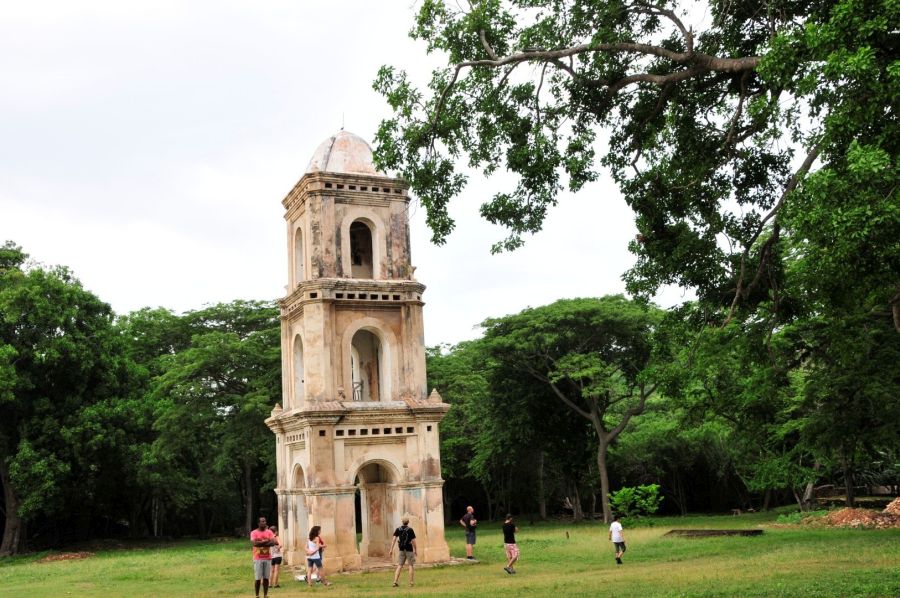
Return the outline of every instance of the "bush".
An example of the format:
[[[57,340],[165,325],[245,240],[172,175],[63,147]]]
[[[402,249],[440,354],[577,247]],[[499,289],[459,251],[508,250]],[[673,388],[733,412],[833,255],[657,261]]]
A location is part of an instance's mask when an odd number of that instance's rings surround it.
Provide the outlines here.
[[[654,484],[631,487],[624,487],[617,491],[610,493],[610,505],[618,515],[634,517],[644,515],[651,515],[657,512],[663,499],[659,494],[660,485]]]

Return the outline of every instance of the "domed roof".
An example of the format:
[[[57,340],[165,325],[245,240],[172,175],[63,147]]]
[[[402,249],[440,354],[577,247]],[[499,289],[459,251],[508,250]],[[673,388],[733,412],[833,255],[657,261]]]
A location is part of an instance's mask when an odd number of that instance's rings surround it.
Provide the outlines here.
[[[373,153],[368,143],[362,138],[347,131],[342,130],[320,144],[309,163],[305,173],[326,172],[385,176],[376,170],[373,160]]]

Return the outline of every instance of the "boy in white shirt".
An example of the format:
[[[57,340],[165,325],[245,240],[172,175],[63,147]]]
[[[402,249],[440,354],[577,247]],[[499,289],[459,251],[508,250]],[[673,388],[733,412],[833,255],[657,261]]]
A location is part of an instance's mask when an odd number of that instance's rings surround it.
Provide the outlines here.
[[[615,558],[618,565],[623,565],[621,558],[626,550],[625,542],[622,525],[619,521],[619,516],[615,515],[609,529],[609,539],[614,543],[615,551]]]

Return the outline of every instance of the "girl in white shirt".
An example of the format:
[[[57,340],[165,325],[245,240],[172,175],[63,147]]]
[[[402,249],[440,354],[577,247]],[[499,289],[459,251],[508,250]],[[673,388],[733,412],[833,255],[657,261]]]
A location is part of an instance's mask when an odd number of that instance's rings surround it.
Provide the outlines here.
[[[321,526],[315,526],[311,528],[308,539],[306,551],[307,557],[307,581],[308,585],[312,586],[312,573],[315,568],[319,581],[324,585],[332,585],[323,577],[322,551],[326,546],[320,535],[321,530]]]

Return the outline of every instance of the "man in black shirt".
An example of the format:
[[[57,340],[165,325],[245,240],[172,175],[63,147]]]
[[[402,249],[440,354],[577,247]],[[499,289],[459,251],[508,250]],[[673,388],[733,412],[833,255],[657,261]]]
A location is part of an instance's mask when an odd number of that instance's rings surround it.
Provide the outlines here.
[[[507,513],[503,528],[504,542],[508,564],[504,569],[508,574],[515,574],[516,572],[513,566],[517,561],[519,557],[519,550],[516,543],[515,536],[518,530],[513,521],[513,516]]]
[[[417,550],[414,530],[408,526],[409,522],[409,517],[403,517],[401,526],[396,529],[393,535],[392,541],[388,557],[392,558],[395,543],[397,544],[398,550],[398,564],[396,568],[393,583],[394,587],[398,586],[398,581],[404,564],[408,562],[409,572],[409,585],[414,586],[414,567]]]
[[[477,521],[474,516],[474,508],[468,505],[466,514],[461,518],[460,523],[465,529],[466,539],[466,554],[468,560],[474,560],[473,551],[473,547],[476,542],[476,527]]]

